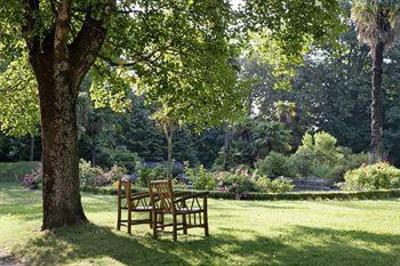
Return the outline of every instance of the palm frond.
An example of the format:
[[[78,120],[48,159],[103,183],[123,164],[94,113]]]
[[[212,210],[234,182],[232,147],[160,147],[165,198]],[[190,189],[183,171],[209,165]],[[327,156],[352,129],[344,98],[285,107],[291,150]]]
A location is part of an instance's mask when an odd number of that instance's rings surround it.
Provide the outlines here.
[[[386,48],[392,47],[400,33],[400,0],[354,0],[351,12],[351,18],[356,25],[358,33],[358,39],[362,42],[367,44],[372,50],[378,42],[383,42]]]

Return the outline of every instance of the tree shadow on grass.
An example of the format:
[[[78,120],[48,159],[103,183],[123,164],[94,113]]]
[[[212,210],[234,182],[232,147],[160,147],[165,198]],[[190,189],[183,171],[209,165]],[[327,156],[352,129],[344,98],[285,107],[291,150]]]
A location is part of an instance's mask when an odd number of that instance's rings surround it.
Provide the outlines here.
[[[29,254],[29,263],[35,265],[45,264],[50,265],[106,258],[128,265],[191,265],[195,264],[208,265],[231,265],[235,264],[254,265],[395,265],[400,262],[400,235],[380,234],[354,230],[349,231],[310,227],[296,226],[282,230],[278,236],[270,237],[258,234],[255,230],[243,230],[230,233],[225,230],[221,233],[214,234],[209,237],[204,237],[200,235],[179,235],[178,242],[173,242],[169,236],[162,237],[161,240],[152,240],[150,234],[136,234],[132,236],[122,233],[117,233],[106,227],[89,224],[88,225],[65,228],[53,233],[44,234],[32,240],[19,251]]]
[[[176,264],[180,265],[185,264],[183,260],[173,254],[169,254],[168,250],[158,249],[152,242],[157,243],[139,236],[122,235],[121,233],[114,233],[110,228],[91,224],[87,224],[80,226],[74,226],[57,230],[58,231],[44,233],[39,237],[30,240],[27,244],[21,251],[25,250],[29,255],[28,261],[29,265],[60,265],[66,263],[77,262],[83,260],[92,260],[108,258],[126,265],[151,265]]]

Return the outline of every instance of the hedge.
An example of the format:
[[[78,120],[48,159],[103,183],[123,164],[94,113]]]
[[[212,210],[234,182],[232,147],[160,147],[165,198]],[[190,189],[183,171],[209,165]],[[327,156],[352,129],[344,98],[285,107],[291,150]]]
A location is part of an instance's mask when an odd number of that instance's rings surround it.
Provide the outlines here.
[[[216,199],[245,200],[268,200],[272,201],[277,200],[285,200],[289,201],[300,200],[374,200],[381,199],[400,198],[400,189],[392,189],[390,190],[378,190],[374,191],[352,192],[339,191],[329,192],[301,192],[279,193],[259,193],[255,192],[238,194],[236,193],[213,191],[209,191],[209,197]],[[107,187],[91,188],[87,187],[82,189],[82,191],[97,194],[116,195],[116,189],[112,187]],[[176,191],[185,194],[193,193],[200,191],[178,190]],[[148,190],[145,188],[135,188],[134,190],[138,192],[144,192]]]

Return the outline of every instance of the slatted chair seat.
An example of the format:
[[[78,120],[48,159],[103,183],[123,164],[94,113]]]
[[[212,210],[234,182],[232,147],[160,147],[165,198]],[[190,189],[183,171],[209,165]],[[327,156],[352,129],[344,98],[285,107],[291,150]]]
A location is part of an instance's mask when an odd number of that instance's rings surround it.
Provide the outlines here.
[[[145,212],[150,211],[151,211],[152,207],[150,206],[139,206],[135,208],[135,211],[141,212],[139,211],[147,211]]]
[[[173,191],[171,178],[168,180],[160,180],[150,181],[149,186],[149,190],[152,208],[152,221],[153,237],[157,239],[157,234],[163,231],[165,227],[172,227],[173,237],[175,242],[177,239],[177,231],[182,229],[184,234],[187,234],[187,229],[191,228],[200,227],[204,228],[206,237],[209,235],[208,220],[208,208],[207,206],[208,192],[196,193],[188,195],[184,195],[177,197]],[[169,224],[164,223],[164,215],[172,215],[173,221]],[[181,222],[178,222],[178,215],[181,220]]]

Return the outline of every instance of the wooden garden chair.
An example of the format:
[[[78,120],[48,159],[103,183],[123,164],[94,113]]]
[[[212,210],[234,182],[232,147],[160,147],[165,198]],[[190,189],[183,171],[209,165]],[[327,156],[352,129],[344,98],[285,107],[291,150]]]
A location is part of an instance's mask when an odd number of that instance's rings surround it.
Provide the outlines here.
[[[194,193],[194,194],[179,196],[177,198],[173,191],[171,178],[167,180],[155,180],[149,182],[149,190],[152,208],[152,221],[153,237],[156,239],[159,232],[163,231],[165,227],[172,226],[173,240],[177,241],[177,231],[182,229],[184,234],[187,234],[187,229],[196,227],[200,227],[204,228],[205,234],[207,237],[209,235],[208,220],[208,211],[207,204],[208,192]],[[172,223],[164,224],[164,215],[172,215]],[[180,218],[180,222],[178,222],[178,217]]]
[[[128,179],[118,179],[117,198],[117,230],[119,231],[122,226],[126,226],[129,234],[131,234],[131,226],[141,224],[148,224],[152,227],[152,221],[151,217],[152,213],[152,207],[150,203],[150,195],[148,192],[136,193],[132,193],[132,182]],[[134,219],[134,213],[144,213],[148,215],[148,218]],[[122,210],[127,210],[127,219],[122,219]]]

